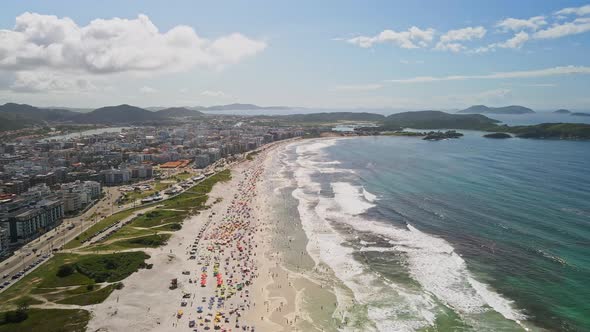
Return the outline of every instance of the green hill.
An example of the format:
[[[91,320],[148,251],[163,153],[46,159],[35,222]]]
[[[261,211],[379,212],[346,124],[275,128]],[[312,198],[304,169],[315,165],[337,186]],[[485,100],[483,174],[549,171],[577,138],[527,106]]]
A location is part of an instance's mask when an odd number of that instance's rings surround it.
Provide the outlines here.
[[[451,114],[439,111],[419,111],[415,112],[408,112],[393,114],[387,117],[382,125],[387,128],[401,128],[430,129],[464,129],[483,130],[487,128],[495,126],[498,121],[479,114]]]
[[[88,113],[78,115],[75,119],[76,122],[92,124],[96,123],[105,124],[134,124],[157,123],[166,120],[166,116],[158,112],[153,112],[137,107],[125,104],[122,105],[103,107]]]
[[[519,126],[510,127],[506,126],[498,126],[504,131],[516,134],[517,137],[524,138],[538,138],[561,139],[590,139],[590,124],[574,123],[544,123],[539,125]]]
[[[182,107],[170,107],[172,108],[167,108],[160,110],[159,109],[156,113],[166,117],[200,117],[204,115],[202,112]]]

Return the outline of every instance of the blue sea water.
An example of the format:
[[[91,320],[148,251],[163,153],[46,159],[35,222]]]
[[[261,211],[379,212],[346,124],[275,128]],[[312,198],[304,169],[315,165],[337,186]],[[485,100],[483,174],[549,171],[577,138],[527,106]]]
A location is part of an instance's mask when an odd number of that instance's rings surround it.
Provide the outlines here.
[[[376,330],[436,330],[440,331],[473,330],[509,331],[516,330],[590,331],[590,161],[590,142],[580,141],[512,139],[501,140],[485,139],[480,132],[465,132],[464,138],[432,142],[410,137],[375,137],[306,141],[290,147],[288,151],[299,187],[293,194],[299,200],[302,223],[319,260],[323,259],[355,294],[356,300],[363,304]]]

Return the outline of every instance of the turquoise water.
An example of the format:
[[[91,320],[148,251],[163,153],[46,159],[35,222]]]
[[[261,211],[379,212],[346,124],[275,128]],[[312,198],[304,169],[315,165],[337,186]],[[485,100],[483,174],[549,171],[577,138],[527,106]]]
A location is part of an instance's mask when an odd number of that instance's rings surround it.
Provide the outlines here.
[[[308,205],[308,212],[300,206],[301,220],[308,218],[311,226],[323,221],[340,235],[334,242],[340,242],[342,253],[325,243],[333,237],[320,238],[317,243],[332,268],[337,270],[345,266],[340,276],[366,304],[375,319],[402,325],[385,325],[376,329],[425,330],[433,326],[438,330],[517,330],[590,331],[590,167],[590,142],[516,139],[498,140],[484,139],[479,132],[467,132],[462,139],[432,142],[406,137],[372,137],[306,142],[292,148],[286,158],[302,173],[297,177],[301,193],[293,195]],[[368,286],[357,286],[364,281],[384,296],[362,297]],[[307,228],[305,233],[327,234],[329,230]],[[341,265],[352,256],[358,264]]]

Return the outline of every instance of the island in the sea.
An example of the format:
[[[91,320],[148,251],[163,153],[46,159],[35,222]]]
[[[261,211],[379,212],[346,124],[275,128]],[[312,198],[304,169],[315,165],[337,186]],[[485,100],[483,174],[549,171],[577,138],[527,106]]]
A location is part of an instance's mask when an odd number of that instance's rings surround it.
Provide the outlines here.
[[[576,113],[571,113],[572,116],[586,116],[586,117],[590,116],[590,113],[578,112],[574,112]]]
[[[484,131],[492,133],[508,133],[520,138],[557,139],[590,139],[590,124],[578,123],[546,123],[535,125],[512,126],[504,125],[500,125],[498,120],[493,119],[481,114],[452,114],[439,111],[417,111],[413,112],[406,112],[389,115],[377,123],[376,127],[364,127],[355,129],[357,132],[368,135],[386,132],[402,132],[404,128],[419,129],[459,129]]]
[[[453,130],[449,130],[444,132],[440,131],[432,131],[426,134],[426,136],[422,139],[424,140],[428,140],[435,141],[447,139],[455,139],[464,136],[462,133],[457,132]]]
[[[572,112],[566,109],[559,109],[555,111],[552,113],[563,114],[569,114]]]
[[[456,112],[462,114],[525,114],[536,113],[532,109],[522,106],[517,105],[513,105],[501,107],[490,107],[483,105],[475,105],[466,109]]]
[[[487,138],[500,139],[512,138],[512,136],[511,135],[506,133],[496,132],[497,133],[492,133],[483,135],[483,137]]]

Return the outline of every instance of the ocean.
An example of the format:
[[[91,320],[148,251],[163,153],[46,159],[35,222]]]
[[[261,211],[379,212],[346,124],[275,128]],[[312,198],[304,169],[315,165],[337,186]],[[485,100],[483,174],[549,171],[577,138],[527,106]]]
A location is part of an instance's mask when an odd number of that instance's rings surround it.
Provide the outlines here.
[[[410,137],[365,137],[304,140],[287,146],[280,154],[278,175],[286,185],[280,189],[291,195],[291,215],[295,215],[307,239],[306,249],[318,268],[309,271],[318,279],[332,278],[339,309],[336,314],[340,330],[418,331],[590,331],[590,154],[590,142],[578,141],[514,139],[496,140],[483,138],[481,132],[462,131],[466,135],[459,139],[432,142]]]

